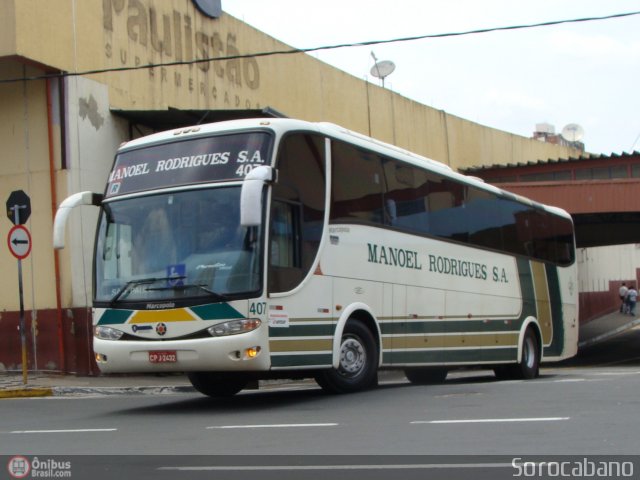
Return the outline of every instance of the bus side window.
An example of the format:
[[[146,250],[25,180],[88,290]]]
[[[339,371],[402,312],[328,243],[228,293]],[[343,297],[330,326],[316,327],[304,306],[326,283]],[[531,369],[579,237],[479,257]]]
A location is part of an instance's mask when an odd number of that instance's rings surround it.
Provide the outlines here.
[[[383,200],[383,193],[385,189],[382,160],[378,155],[338,141],[332,141],[332,161],[333,197],[331,211],[331,220],[336,223],[361,223],[378,225],[388,223],[385,219],[385,206]]]
[[[299,225],[298,213],[300,211],[293,205],[278,200],[274,200],[272,209],[271,232],[270,236],[271,240],[270,265],[277,267],[286,267],[291,268],[300,267],[300,256],[298,250],[299,241],[297,242]]]
[[[407,231],[427,234],[429,221],[428,216],[428,204],[425,199],[426,193],[426,177],[423,172],[410,165],[390,159],[383,159],[383,169],[386,181],[385,202],[386,224]]]
[[[286,292],[294,289],[305,277],[309,272],[318,252],[323,228],[326,186],[324,172],[325,165],[324,138],[316,135],[303,133],[295,133],[285,136],[281,142],[277,160],[278,180],[273,186],[272,195],[269,255],[270,261],[268,284],[269,292]]]

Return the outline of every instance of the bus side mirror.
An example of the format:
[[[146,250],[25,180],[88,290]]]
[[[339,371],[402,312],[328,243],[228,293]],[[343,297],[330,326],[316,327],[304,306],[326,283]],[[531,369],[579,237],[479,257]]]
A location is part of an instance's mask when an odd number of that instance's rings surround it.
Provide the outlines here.
[[[262,193],[264,185],[274,180],[275,175],[275,171],[272,167],[264,166],[258,166],[246,175],[241,191],[240,206],[240,222],[241,226],[246,227],[259,226],[262,222]]]
[[[72,209],[79,205],[92,205],[99,206],[102,201],[103,195],[87,191],[73,194],[65,199],[59,206],[55,216],[53,228],[53,245],[55,249],[62,249],[65,245],[65,230],[68,217]]]

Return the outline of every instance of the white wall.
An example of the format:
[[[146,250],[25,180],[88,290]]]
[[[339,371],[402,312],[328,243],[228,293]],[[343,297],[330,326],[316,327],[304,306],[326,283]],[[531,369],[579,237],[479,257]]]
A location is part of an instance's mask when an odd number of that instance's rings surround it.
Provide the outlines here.
[[[127,122],[110,115],[108,86],[83,78],[75,77],[67,80],[67,95],[68,101],[66,106],[68,158],[68,174],[67,195],[86,190],[103,193],[116,150],[121,143],[127,139]],[[80,307],[91,305],[92,291],[92,259],[98,210],[96,207],[84,206],[78,208],[72,213],[67,230],[66,248],[71,261],[72,307]],[[61,199],[66,195],[60,191]]]
[[[640,244],[628,244],[624,245],[578,249],[577,253],[579,288],[579,292],[596,292],[609,291],[609,281],[627,281],[636,279],[636,272],[640,265]]]

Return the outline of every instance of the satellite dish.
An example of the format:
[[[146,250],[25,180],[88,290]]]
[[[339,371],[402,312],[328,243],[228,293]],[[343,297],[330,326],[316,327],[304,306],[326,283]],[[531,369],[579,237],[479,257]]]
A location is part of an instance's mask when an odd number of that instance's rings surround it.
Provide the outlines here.
[[[388,60],[381,60],[383,61],[376,62],[370,71],[371,75],[377,78],[384,80],[384,78],[391,74],[395,69],[395,65],[392,61]]]
[[[574,123],[570,123],[563,127],[562,132],[561,130],[561,135],[566,141],[571,142],[577,142],[583,139],[584,135],[584,129],[579,125]]]

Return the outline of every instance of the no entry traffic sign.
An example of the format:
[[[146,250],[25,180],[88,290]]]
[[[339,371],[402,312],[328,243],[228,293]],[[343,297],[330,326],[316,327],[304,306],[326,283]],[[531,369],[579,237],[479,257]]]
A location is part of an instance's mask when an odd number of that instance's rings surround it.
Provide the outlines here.
[[[31,251],[32,243],[30,234],[26,227],[19,225],[15,225],[9,232],[7,239],[9,248],[13,256],[20,260],[21,260],[27,257]]]

